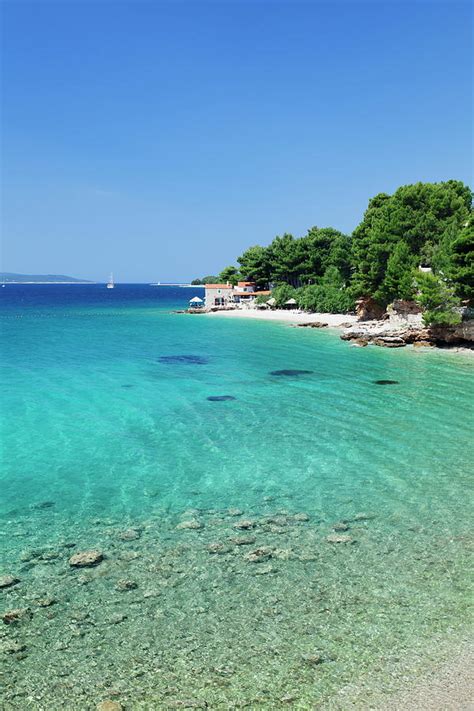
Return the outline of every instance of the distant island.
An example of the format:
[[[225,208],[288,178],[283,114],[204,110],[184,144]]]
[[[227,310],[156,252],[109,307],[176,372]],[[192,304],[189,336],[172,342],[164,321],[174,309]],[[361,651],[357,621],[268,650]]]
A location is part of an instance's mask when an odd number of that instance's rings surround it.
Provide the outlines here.
[[[53,283],[63,284],[72,283],[81,283],[85,284],[94,283],[89,280],[81,279],[69,276],[51,274],[41,275],[22,274],[6,272],[0,272],[0,281],[7,283],[42,283],[46,284]]]

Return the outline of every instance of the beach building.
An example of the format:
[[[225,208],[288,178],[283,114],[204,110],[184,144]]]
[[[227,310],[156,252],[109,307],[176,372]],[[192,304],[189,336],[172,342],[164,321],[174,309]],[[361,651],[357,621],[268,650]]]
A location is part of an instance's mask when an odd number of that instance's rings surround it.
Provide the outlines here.
[[[248,281],[240,281],[234,287],[234,303],[239,304],[247,303],[248,304],[254,301],[255,297],[255,283]]]
[[[270,296],[271,292],[268,290],[255,291],[257,290],[249,291],[237,291],[235,287],[234,292],[234,303],[244,305],[253,305],[256,300],[257,296]]]
[[[227,283],[228,284],[205,284],[205,304],[206,308],[217,306],[225,306],[232,302],[233,302],[233,288],[231,284]]]
[[[257,291],[255,283],[243,281],[234,286],[230,284],[205,284],[205,304],[206,308],[210,308],[218,306],[222,307],[231,305],[238,306],[252,305],[257,297],[261,295],[266,296],[270,296],[271,291]]]
[[[234,287],[234,291],[237,293],[254,293],[255,291],[255,284],[254,282],[246,281],[241,281],[237,283],[238,284]]]

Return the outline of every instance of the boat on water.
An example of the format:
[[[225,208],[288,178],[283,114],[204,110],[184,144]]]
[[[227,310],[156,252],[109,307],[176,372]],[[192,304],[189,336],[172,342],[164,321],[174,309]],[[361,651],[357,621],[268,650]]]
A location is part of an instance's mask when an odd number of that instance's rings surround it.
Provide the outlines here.
[[[106,288],[109,289],[113,289],[115,286],[114,282],[113,273],[111,273],[110,276],[109,280],[107,283]]]

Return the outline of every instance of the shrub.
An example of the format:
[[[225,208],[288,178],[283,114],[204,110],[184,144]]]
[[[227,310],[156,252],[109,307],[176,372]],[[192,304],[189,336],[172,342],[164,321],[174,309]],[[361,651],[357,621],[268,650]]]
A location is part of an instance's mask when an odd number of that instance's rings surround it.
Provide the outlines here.
[[[348,290],[322,285],[309,285],[300,289],[298,293],[299,303],[302,309],[310,311],[325,313],[346,313],[354,310],[354,299]]]
[[[298,303],[298,297],[296,289],[290,285],[283,282],[276,285],[271,293],[271,297],[275,299],[276,305],[277,307],[281,307],[285,305],[288,300],[294,298]]]
[[[416,278],[416,282],[418,289],[416,300],[423,309],[423,321],[425,325],[458,325],[461,321],[461,315],[455,310],[460,304],[459,300],[454,294],[454,289],[451,287],[437,275],[430,273],[419,273]]]

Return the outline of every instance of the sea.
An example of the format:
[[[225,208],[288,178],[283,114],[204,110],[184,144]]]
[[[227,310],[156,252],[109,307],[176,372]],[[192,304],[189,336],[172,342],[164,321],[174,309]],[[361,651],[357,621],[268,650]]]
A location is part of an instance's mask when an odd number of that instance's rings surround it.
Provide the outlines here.
[[[0,290],[1,349],[0,599],[3,622],[0,631],[0,709],[99,709],[157,709],[180,708],[239,709],[350,709],[390,708],[389,697],[437,664],[447,660],[468,635],[472,538],[473,386],[474,358],[437,349],[352,347],[335,330],[298,328],[285,323],[180,313],[202,288],[118,284],[112,291],[99,284],[43,285],[10,284]],[[81,553],[92,551],[94,565],[74,566]]]

